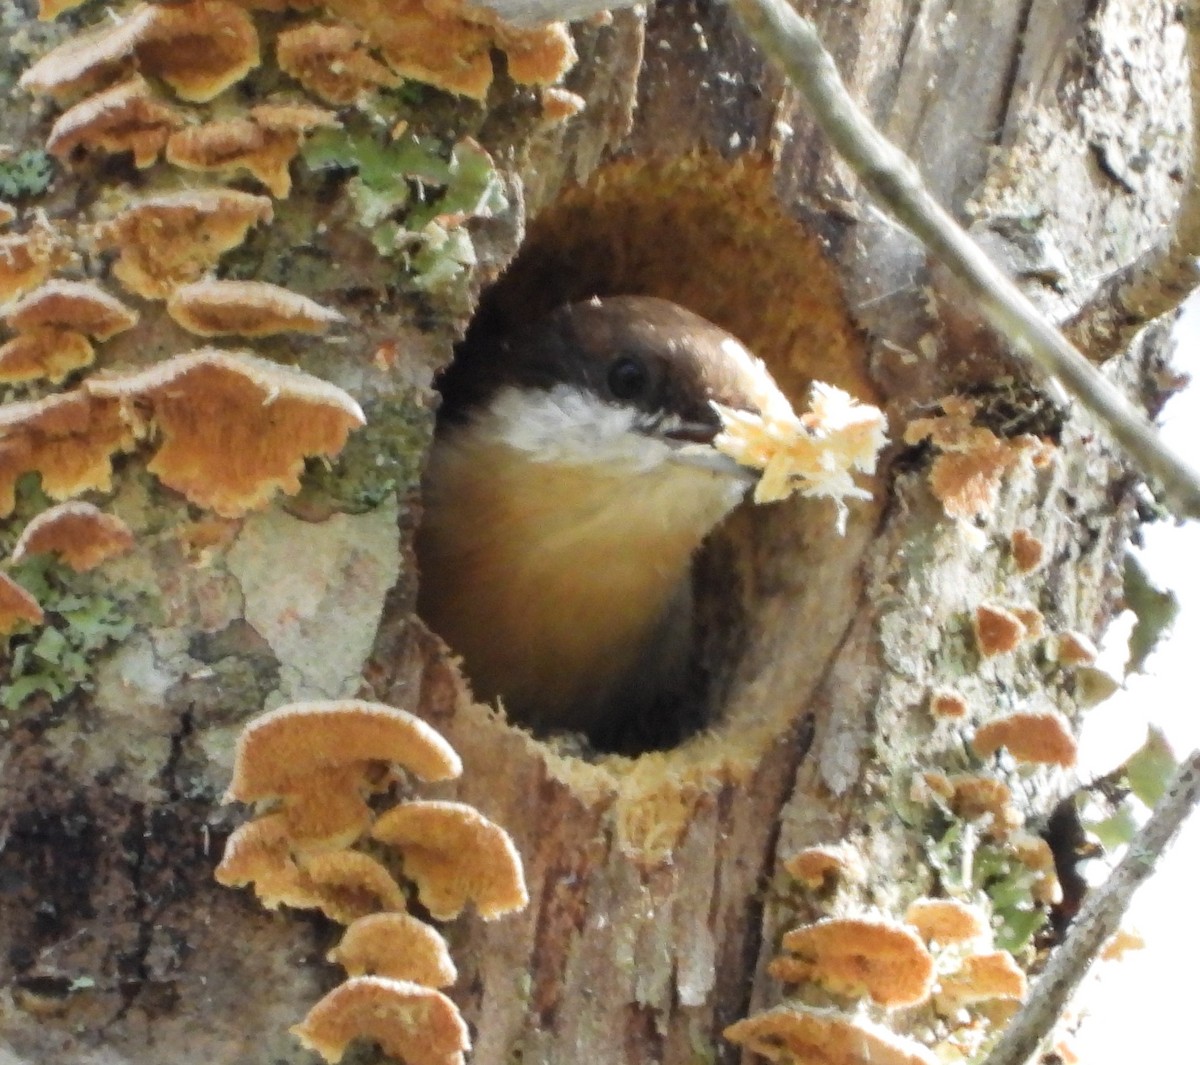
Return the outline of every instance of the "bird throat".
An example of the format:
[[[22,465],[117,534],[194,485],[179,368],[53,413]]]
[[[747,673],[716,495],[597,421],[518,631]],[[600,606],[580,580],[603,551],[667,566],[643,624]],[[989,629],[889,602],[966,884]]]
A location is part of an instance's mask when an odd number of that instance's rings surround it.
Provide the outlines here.
[[[647,712],[683,676],[691,640],[690,564],[697,546],[738,497],[712,472],[669,462],[635,472],[596,463],[537,462],[521,449],[452,431],[434,445],[426,480],[425,514],[416,540],[420,571],[419,613],[463,658],[477,698],[501,700],[511,717],[538,730],[571,729],[594,735],[619,717]]]

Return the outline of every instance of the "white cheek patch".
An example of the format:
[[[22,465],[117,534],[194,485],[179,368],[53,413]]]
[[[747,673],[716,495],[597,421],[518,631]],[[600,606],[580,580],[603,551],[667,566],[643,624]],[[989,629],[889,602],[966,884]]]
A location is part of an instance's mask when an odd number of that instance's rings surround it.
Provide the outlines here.
[[[619,465],[637,473],[661,466],[671,458],[671,448],[661,441],[637,431],[638,411],[605,403],[593,393],[566,385],[558,385],[549,390],[533,390],[508,386],[497,392],[486,409],[474,415],[475,428],[494,442],[506,445],[529,455],[532,461],[568,465]]]

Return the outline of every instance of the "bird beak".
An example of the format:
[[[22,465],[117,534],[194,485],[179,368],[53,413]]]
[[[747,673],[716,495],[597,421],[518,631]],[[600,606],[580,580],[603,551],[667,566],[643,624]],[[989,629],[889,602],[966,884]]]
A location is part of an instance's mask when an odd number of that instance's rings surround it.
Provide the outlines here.
[[[658,435],[672,450],[672,456],[675,461],[701,467],[742,482],[748,487],[757,481],[760,472],[744,466],[714,448],[712,442],[721,430],[720,425],[707,422],[691,422],[660,430]]]

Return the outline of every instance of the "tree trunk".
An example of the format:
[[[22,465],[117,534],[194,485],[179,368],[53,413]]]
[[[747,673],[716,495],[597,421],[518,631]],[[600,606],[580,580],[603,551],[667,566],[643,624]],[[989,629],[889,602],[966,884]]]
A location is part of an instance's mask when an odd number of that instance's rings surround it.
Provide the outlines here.
[[[1055,710],[1077,722],[1088,675],[1054,658],[1061,633],[1098,637],[1120,597],[1122,554],[1137,513],[1137,479],[1086,423],[1052,405],[918,245],[877,213],[724,5],[689,1],[571,27],[579,59],[565,83],[586,100],[580,115],[552,126],[540,120],[532,93],[501,76],[481,106],[432,92],[405,102],[421,132],[478,139],[501,172],[506,203],[470,225],[476,261],[450,286],[420,285],[366,239],[342,172],[294,162],[295,189],[221,266],[222,276],[273,280],[345,314],[341,339],[263,340],[254,349],[347,388],[368,416],[332,467],[311,463],[301,493],[244,517],[215,517],[147,475],[145,446],[118,461],[112,492],[91,496],[135,530],[135,550],[86,575],[18,566],[13,577],[40,595],[47,619],[10,640],[0,865],[0,1059],[21,1063],[310,1061],[287,1031],[340,976],[322,957],[339,930],[297,910],[272,913],[212,880],[225,838],[246,812],[221,805],[239,727],[262,708],[297,700],[363,695],[414,711],[444,732],[464,758],[463,780],[422,793],[464,799],[509,830],[523,859],[531,905],[495,923],[464,917],[446,928],[461,975],[450,993],[471,1025],[474,1062],[678,1063],[737,1057],[721,1030],[784,994],[766,968],[783,930],[828,914],[879,912],[898,921],[915,896],[955,893],[989,908],[1023,962],[1035,956],[1018,914],[1044,911],[1047,892],[999,902],[995,882],[956,882],[972,833],[922,793],[923,772],[1002,778],[1033,832],[1074,784],[1068,772],[977,756],[966,741],[978,723],[1019,710]],[[812,379],[830,381],[886,408],[893,447],[841,537],[822,501],[742,508],[708,546],[698,568],[712,727],[670,751],[589,759],[537,741],[470,699],[452,655],[412,614],[421,460],[433,427],[432,381],[480,299],[487,320],[512,320],[587,294],[633,291],[673,298],[731,330],[762,356],[797,404]],[[1190,162],[1183,24],[1168,0],[887,2],[806,3],[853,94],[1055,322],[1086,315],[1101,279],[1130,262],[1169,226]],[[17,233],[40,211],[79,239],[64,276],[94,275],[141,313],[137,327],[102,345],[100,368],[144,367],[196,345],[154,303],[125,295],[81,228],[111,216],[113,199],[217,180],[77,153],[49,182],[0,193],[21,209]],[[904,441],[905,427],[955,393],[974,397],[976,422],[1004,441],[1028,433],[1056,444],[1043,462],[1014,459],[978,517],[952,521],[929,476],[937,448]],[[3,89],[52,43],[102,16],[89,8],[48,27],[8,6]],[[1160,403],[1165,329],[1154,325],[1105,369],[1142,403]],[[1045,628],[1008,653],[982,654],[971,622],[981,604],[1036,612]],[[837,889],[812,892],[782,871],[782,862],[805,847],[845,841],[852,857]],[[0,138],[24,151],[43,144],[60,106],[20,106],[0,116]],[[888,1022],[931,1043],[967,1037],[918,1010]],[[4,545],[49,501],[24,481]],[[1013,562],[1012,534],[1023,529],[1044,551],[1032,569]],[[961,695],[968,716],[951,722],[931,714],[932,693]],[[982,824],[977,845],[1011,859],[1014,836]],[[279,86],[269,59],[246,89],[252,104]],[[50,626],[70,644],[33,661],[28,650]],[[261,34],[275,34],[284,15],[255,12]],[[47,681],[23,700],[12,694],[21,676]]]

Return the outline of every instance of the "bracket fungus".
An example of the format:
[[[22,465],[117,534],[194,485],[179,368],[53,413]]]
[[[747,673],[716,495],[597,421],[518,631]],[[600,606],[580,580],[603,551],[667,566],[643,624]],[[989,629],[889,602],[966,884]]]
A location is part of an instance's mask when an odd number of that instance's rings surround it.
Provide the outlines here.
[[[297,293],[268,282],[203,280],[181,286],[172,293],[166,304],[168,313],[179,325],[191,332],[203,336],[233,335],[260,337],[286,332],[319,333],[344,320],[341,314]]]
[[[1014,563],[1019,572],[1028,574],[1037,569],[1042,563],[1045,553],[1045,545],[1029,529],[1017,528],[1010,536],[1010,546]]]
[[[0,634],[7,635],[11,633],[23,622],[33,625],[41,624],[44,617],[42,609],[35,598],[6,574],[0,572]]]
[[[787,873],[811,890],[819,890],[840,879],[861,880],[864,874],[861,857],[852,847],[845,843],[815,846],[803,849],[784,860],[783,867]]]
[[[902,924],[881,919],[828,918],[786,933],[781,944],[789,954],[778,957],[767,968],[773,976],[787,983],[814,982],[838,994],[853,996],[865,995],[884,1007],[912,1006],[926,1001],[933,987],[934,966],[932,957],[914,930]]]
[[[164,80],[184,101],[206,102],[237,82],[259,64],[259,42],[252,18],[243,8],[229,0],[188,0],[177,4],[141,4],[125,15],[89,32],[69,39],[45,55],[25,72],[18,84],[32,92],[61,99],[94,90],[134,68]]]
[[[1042,905],[1054,906],[1062,902],[1062,888],[1057,875],[1057,866],[1052,848],[1045,839],[1026,831],[1019,831],[1014,833],[1008,842],[1014,856],[1034,874],[1035,878],[1031,888],[1033,898]]]
[[[357,976],[338,985],[314,1006],[302,1023],[291,1029],[305,1047],[316,1052],[332,1065],[340,1061],[350,1043],[358,1039],[376,1042],[385,1054],[409,1065],[462,1065],[464,1052],[470,1048],[468,1030],[456,1006],[442,992],[414,983],[375,976]]]
[[[1023,818],[1013,803],[1012,791],[1006,783],[993,777],[963,773],[949,778],[941,774],[927,773],[922,775],[922,783],[942,800],[955,816],[971,821],[980,821],[985,831],[996,838],[1005,838],[1023,825]]]
[[[253,224],[270,222],[273,216],[271,199],[229,189],[213,189],[182,192],[150,198],[131,206],[97,229],[99,246],[118,250],[112,272],[130,292],[148,299],[166,298],[178,285],[197,280],[218,263],[222,254],[241,244]]]
[[[43,379],[57,385],[75,371],[91,364],[95,355],[94,348],[86,336],[73,330],[52,328],[36,328],[19,334],[0,346],[0,383],[17,383]]]
[[[520,858],[508,833],[467,804],[452,802],[406,802],[381,815],[370,830],[374,840],[402,850],[404,874],[416,883],[421,902],[435,919],[448,920],[458,915],[471,900],[485,921],[524,908],[528,900]]]
[[[969,708],[967,701],[961,694],[950,689],[937,689],[930,694],[930,712],[934,718],[945,720],[961,720],[967,716]]]
[[[136,324],[138,315],[94,282],[51,280],[23,297],[4,312],[4,318],[11,327],[22,331],[40,328],[69,329],[103,342]]]
[[[341,966],[350,976],[375,975],[436,988],[451,986],[458,976],[443,937],[431,926],[406,913],[389,912],[367,915],[350,924],[339,943],[327,956],[329,960]]]
[[[904,441],[911,445],[928,439],[940,452],[934,460],[929,474],[930,488],[949,517],[964,520],[991,513],[996,506],[1003,478],[1022,461],[1028,459],[1036,467],[1047,463],[1053,446],[1029,434],[1003,439],[987,428],[972,424],[981,406],[976,400],[960,396],[947,396],[938,401],[944,413],[939,416],[912,420],[905,430]]]
[[[278,797],[302,784],[305,777],[318,770],[346,766],[381,762],[401,765],[420,779],[431,782],[453,779],[461,773],[461,762],[451,746],[434,729],[412,714],[386,705],[354,700],[294,703],[264,713],[249,723],[239,736],[233,776],[225,801],[253,802]]]
[[[53,125],[47,143],[47,152],[63,161],[77,149],[115,154],[131,152],[136,167],[143,169],[152,165],[162,152],[172,131],[184,125],[184,117],[180,111],[158,98],[145,80],[137,75],[125,81],[86,98],[62,114]]]
[[[90,503],[74,501],[53,506],[32,519],[22,532],[13,550],[12,559],[16,563],[33,554],[57,554],[64,563],[77,572],[85,572],[130,550],[134,543],[133,533],[120,518],[102,512]]]
[[[106,491],[111,487],[112,454],[133,447],[134,433],[121,417],[118,404],[78,389],[68,393],[52,395],[37,401],[10,403],[0,406],[0,517],[11,513],[15,505],[15,486],[19,477],[28,472],[40,472],[43,490],[53,499],[62,500],[91,489]]]
[[[293,77],[306,89],[330,103],[351,104],[364,93],[376,88],[397,86],[403,80],[400,75],[372,56],[366,44],[366,34],[359,28],[343,24],[331,25],[319,21],[282,29],[276,41],[276,58],[281,70]]]
[[[365,5],[354,0],[328,0],[323,6],[330,15],[363,31],[368,44],[376,50],[394,73],[473,99],[484,100],[493,79],[491,52],[493,48],[506,52],[510,77],[519,84],[548,85],[558,81],[575,63],[577,56],[566,23],[554,22],[528,28],[509,25],[486,8],[454,0],[444,0],[436,4],[410,0],[384,5]]]
[[[14,221],[17,216],[17,211],[12,205],[4,201],[0,201],[0,226],[4,226]]]
[[[946,946],[967,943],[985,937],[989,931],[986,915],[976,907],[954,899],[921,898],[914,901],[906,910],[905,921],[916,929],[926,943]]]
[[[1016,612],[994,604],[979,604],[974,613],[972,624],[980,654],[988,658],[1013,652],[1029,635],[1028,628]]]
[[[1065,718],[1056,712],[1047,710],[1020,712],[993,719],[978,728],[971,739],[971,745],[981,757],[988,757],[1004,746],[1016,761],[1024,763],[1056,765],[1068,769],[1075,764],[1077,756],[1077,743]]]
[[[92,379],[87,386],[92,394],[121,402],[125,408],[147,409],[162,441],[147,468],[168,486],[181,492],[192,502],[225,517],[236,517],[266,504],[277,489],[293,495],[299,488],[305,456],[338,454],[351,430],[366,423],[360,407],[345,391],[317,377],[244,353],[202,349],[177,356],[139,372]]]
[[[47,222],[36,222],[27,232],[0,237],[0,304],[5,303],[42,284],[55,270],[69,262],[72,256],[69,246]]]
[[[224,173],[243,169],[263,184],[277,198],[285,198],[291,191],[290,164],[298,152],[305,133],[320,126],[338,126],[337,117],[331,112],[313,107],[265,105],[252,109],[247,116],[219,119],[172,133],[166,145],[166,158],[172,164],[191,171]]]
[[[1027,977],[1006,950],[966,956],[959,967],[951,972],[940,976],[934,1001],[940,1012],[950,1012],[962,1006],[997,999],[1021,1000],[1027,994]]]
[[[346,924],[380,910],[403,910],[407,904],[403,891],[382,863],[368,855],[352,850],[334,850],[303,853],[295,848],[283,814],[269,814],[238,828],[229,838],[214,878],[228,888],[253,885],[257,899],[269,910],[284,905],[299,909],[319,909],[332,920]]]
[[[1055,656],[1059,664],[1066,667],[1093,666],[1099,657],[1099,650],[1093,640],[1085,634],[1077,631],[1065,631],[1057,634],[1055,640]]]
[[[851,1017],[834,1010],[790,1004],[761,1012],[727,1027],[724,1032],[726,1038],[771,1061],[799,1065],[935,1065],[937,1058],[923,1046],[862,1018]]]

